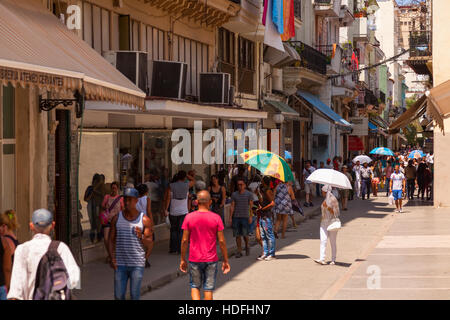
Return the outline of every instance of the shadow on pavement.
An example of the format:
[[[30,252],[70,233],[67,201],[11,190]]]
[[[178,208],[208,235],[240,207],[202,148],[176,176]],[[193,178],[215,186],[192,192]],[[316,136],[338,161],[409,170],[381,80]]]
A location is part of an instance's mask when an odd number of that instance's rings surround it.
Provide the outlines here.
[[[277,254],[276,257],[278,260],[289,259],[309,259],[312,258],[306,255],[288,254],[280,254],[282,255]]]

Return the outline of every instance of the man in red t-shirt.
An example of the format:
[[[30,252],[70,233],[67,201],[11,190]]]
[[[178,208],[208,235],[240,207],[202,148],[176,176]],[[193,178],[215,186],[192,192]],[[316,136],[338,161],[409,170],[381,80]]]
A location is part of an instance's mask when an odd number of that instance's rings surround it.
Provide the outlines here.
[[[226,275],[230,270],[230,266],[228,262],[228,257],[225,239],[223,232],[224,228],[223,223],[219,215],[209,210],[211,206],[212,202],[209,192],[204,190],[197,193],[198,210],[187,215],[184,220],[182,227],[184,231],[181,246],[181,255],[180,270],[186,273],[187,269],[186,252],[190,242],[189,253],[189,265],[191,294],[192,300],[201,300],[200,290],[203,286],[205,300],[212,300],[215,287],[218,263],[217,248],[216,250],[217,238],[219,241],[219,245],[223,255],[222,271]]]

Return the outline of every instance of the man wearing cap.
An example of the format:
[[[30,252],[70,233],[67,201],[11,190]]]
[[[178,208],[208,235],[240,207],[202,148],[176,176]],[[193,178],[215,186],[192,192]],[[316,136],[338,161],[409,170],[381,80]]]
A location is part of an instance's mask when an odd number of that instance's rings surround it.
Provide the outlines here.
[[[145,212],[139,212],[136,208],[139,196],[138,190],[132,188],[126,188],[123,193],[125,210],[114,216],[111,222],[111,227],[108,250],[111,262],[111,266],[114,270],[114,294],[116,300],[124,300],[129,280],[131,300],[140,300],[141,284],[145,267],[146,257],[146,251],[151,249],[153,240],[152,233],[152,224],[150,219]]]
[[[32,239],[18,246],[15,251],[10,288],[7,298],[21,300],[32,300],[35,286],[35,280],[38,266],[42,258],[46,253],[52,240],[50,234],[55,226],[52,213],[45,209],[40,209],[33,212],[32,217],[32,221],[29,226],[34,235]],[[57,251],[64,263],[68,274],[68,288],[79,288],[80,280],[80,270],[68,246],[64,243],[60,241]]]

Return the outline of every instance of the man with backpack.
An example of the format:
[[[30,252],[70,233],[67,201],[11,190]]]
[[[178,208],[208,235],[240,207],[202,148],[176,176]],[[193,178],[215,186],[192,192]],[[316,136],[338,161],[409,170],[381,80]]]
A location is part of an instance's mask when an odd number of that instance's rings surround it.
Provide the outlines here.
[[[33,212],[30,227],[34,235],[32,239],[20,245],[16,248],[9,292],[7,298],[19,300],[67,300],[71,299],[71,289],[79,288],[80,278],[80,270],[69,248],[64,242],[52,241],[50,234],[55,226],[52,213],[45,209],[40,209]]]

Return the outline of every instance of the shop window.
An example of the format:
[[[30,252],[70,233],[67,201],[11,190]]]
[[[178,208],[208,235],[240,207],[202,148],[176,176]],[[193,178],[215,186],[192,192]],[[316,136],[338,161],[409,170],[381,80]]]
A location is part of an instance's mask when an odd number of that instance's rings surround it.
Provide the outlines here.
[[[126,187],[128,185],[132,185],[136,187],[139,184],[143,182],[142,169],[142,158],[141,154],[142,150],[142,134],[133,132],[121,132],[118,134],[119,140],[119,148],[120,170],[120,184],[122,188]]]
[[[164,219],[161,214],[162,206],[163,206],[164,194],[172,176],[171,149],[172,149],[171,134],[168,132],[146,132],[144,135],[144,182],[149,188],[149,196],[151,200],[151,207],[154,223],[159,224],[164,223]]]

